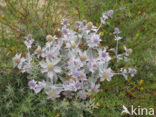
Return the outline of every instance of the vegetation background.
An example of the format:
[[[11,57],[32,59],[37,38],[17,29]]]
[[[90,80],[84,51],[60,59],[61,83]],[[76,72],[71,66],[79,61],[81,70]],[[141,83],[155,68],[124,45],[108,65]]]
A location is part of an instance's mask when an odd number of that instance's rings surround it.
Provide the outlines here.
[[[27,34],[32,33],[37,42],[41,44],[45,43],[45,37],[48,33],[53,35],[58,33],[56,29],[59,27],[60,19],[67,18],[72,22],[85,19],[92,22],[98,26],[100,21],[100,17],[103,12],[112,9],[114,10],[113,18],[109,21],[111,25],[104,25],[100,31],[103,41],[101,45],[102,46],[114,47],[115,43],[112,33],[115,27],[119,27],[121,31],[121,36],[124,38],[120,44],[120,51],[123,52],[123,45],[133,49],[133,53],[131,57],[133,61],[125,65],[137,68],[137,73],[135,77],[126,81],[125,81],[123,77],[116,77],[110,82],[103,82],[102,86],[98,94],[91,96],[99,105],[99,108],[94,110],[93,114],[84,113],[84,117],[89,117],[93,116],[98,117],[126,117],[126,115],[121,115],[122,105],[129,107],[131,105],[149,108],[151,107],[156,109],[156,0],[84,0],[10,0],[0,0],[0,117],[35,117],[39,116],[44,117],[59,117],[62,110],[55,110],[51,102],[46,100],[44,94],[35,95],[28,87],[27,83],[28,81],[27,74],[23,75],[17,70],[12,68],[12,57],[18,52],[25,52],[24,46],[22,42],[24,38]],[[112,64],[112,68],[116,69],[123,64],[119,63],[117,64]]]

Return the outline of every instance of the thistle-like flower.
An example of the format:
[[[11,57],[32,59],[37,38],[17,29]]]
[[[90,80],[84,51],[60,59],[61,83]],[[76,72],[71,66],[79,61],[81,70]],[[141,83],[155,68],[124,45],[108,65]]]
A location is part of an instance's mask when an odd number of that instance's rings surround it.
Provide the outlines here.
[[[79,54],[81,62],[85,62],[89,60],[88,59],[87,53],[88,52],[84,51],[85,52],[79,51]]]
[[[121,33],[119,29],[120,28],[115,28],[113,33],[117,35],[120,33]]]
[[[25,36],[26,41],[25,39],[24,43],[29,50],[31,48],[34,41],[33,37],[32,39],[32,34],[29,34],[26,38]]]
[[[61,68],[57,66],[57,65],[60,60],[59,58],[54,58],[56,59],[46,59],[46,61],[41,61],[40,64],[43,69],[40,71],[43,73],[47,73],[48,77],[52,80],[53,78],[56,74],[61,72]]]
[[[65,26],[70,25],[68,19],[63,19],[61,22],[61,24]]]
[[[42,48],[39,46],[38,46],[34,53],[35,54],[37,55],[37,59],[38,58],[41,56],[42,52]]]
[[[100,48],[98,52],[99,56],[99,60],[105,62],[109,62],[111,59],[111,57],[110,57],[108,52],[107,52],[105,47],[102,51]]]
[[[47,96],[48,95],[47,99],[55,100],[55,99],[60,97],[60,92],[62,91],[57,90],[53,90],[51,91],[46,91]]]
[[[87,93],[84,91],[80,91],[79,93],[80,99],[85,100],[86,100],[87,96]]]
[[[108,12],[107,10],[107,15],[108,17],[112,17],[112,16],[114,12],[113,10],[109,10]]]
[[[137,72],[136,69],[129,68],[129,72],[132,77],[134,77],[134,76],[136,73]]]
[[[97,59],[92,58],[90,59],[89,60],[88,67],[90,72],[91,71],[93,74],[97,69],[98,71],[98,67],[100,63],[99,63],[98,59]]]
[[[99,76],[100,74],[100,79],[101,81],[108,80],[106,81],[111,81],[112,77],[113,77],[113,73],[111,69],[112,68],[106,68],[100,67],[100,71]]]
[[[100,84],[96,84],[92,82],[91,81],[90,88],[88,90],[90,93],[95,94],[93,93],[98,93],[99,92]]]
[[[46,38],[47,41],[49,42],[53,41],[53,39],[52,35],[47,35]]]
[[[57,58],[59,54],[59,49],[56,47],[52,47],[50,48],[44,48],[42,54],[40,55],[44,58],[50,59],[53,58]]]
[[[109,10],[109,11],[103,13],[101,18],[101,22],[102,24],[106,24],[106,21],[110,16],[111,18],[114,12],[113,10]]]
[[[89,38],[90,38],[88,41],[88,45],[90,48],[97,47],[101,41],[100,37],[101,36],[94,33],[92,34],[91,34]]]
[[[127,49],[125,45],[124,48],[125,52],[125,56],[127,56],[131,55],[133,50],[131,48]]]
[[[28,82],[29,88],[33,90],[34,90],[34,91],[36,94],[40,92],[42,89],[46,87],[46,85],[45,81],[39,82],[37,83],[36,81],[32,80]]]
[[[28,84],[30,88],[30,89],[34,89],[36,85],[36,81],[32,80],[28,82]]]
[[[13,64],[15,68],[17,65],[18,69],[21,69],[24,61],[26,60],[22,57],[21,59],[21,54],[16,54],[14,58],[13,56]]]

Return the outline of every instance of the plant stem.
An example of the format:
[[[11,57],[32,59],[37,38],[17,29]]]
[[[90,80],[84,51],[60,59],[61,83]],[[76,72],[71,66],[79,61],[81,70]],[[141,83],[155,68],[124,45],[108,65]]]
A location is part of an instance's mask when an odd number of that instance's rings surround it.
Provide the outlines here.
[[[116,51],[116,57],[118,60],[118,41],[117,39]]]
[[[102,24],[101,22],[96,32],[97,33],[101,27],[102,25]]]

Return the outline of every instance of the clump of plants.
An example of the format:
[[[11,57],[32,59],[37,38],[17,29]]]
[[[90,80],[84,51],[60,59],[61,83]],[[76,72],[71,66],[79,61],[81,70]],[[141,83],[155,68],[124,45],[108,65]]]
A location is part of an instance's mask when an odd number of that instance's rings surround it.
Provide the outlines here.
[[[61,23],[62,27],[58,29],[57,34],[53,36],[49,34],[46,37],[47,43],[46,41],[44,48],[34,42],[33,36],[30,34],[25,38],[24,43],[27,48],[27,55],[24,57],[22,57],[22,54],[16,54],[14,58],[13,57],[14,67],[18,68],[23,73],[28,73],[29,75],[28,79],[32,79],[28,83],[28,85],[36,94],[42,91],[44,91],[47,96],[47,98],[53,101],[62,100],[66,99],[71,101],[76,99],[80,101],[85,101],[89,100],[89,95],[94,94],[99,92],[100,84],[106,79],[109,83],[115,75],[123,75],[126,80],[130,76],[134,76],[136,72],[136,69],[132,68],[127,69],[123,68],[119,68],[121,72],[119,73],[115,72],[110,65],[112,57],[113,58],[105,47],[100,47],[99,45],[102,40],[100,39],[100,35],[98,31],[103,24],[107,24],[106,20],[109,18],[112,18],[113,10],[108,11],[103,13],[101,19],[101,23],[99,27],[94,26],[91,22],[87,22],[86,20],[82,21],[76,21],[74,25],[71,25],[67,19],[63,19]],[[120,32],[119,28],[114,28],[114,36],[117,43],[116,45],[116,49],[112,49],[109,51],[115,52],[114,56],[117,60],[117,62],[121,60],[128,61],[128,56],[132,53],[132,49],[127,49],[125,46],[125,52],[119,55],[118,48],[118,42],[123,38],[119,36]],[[93,105],[90,106],[94,107]]]

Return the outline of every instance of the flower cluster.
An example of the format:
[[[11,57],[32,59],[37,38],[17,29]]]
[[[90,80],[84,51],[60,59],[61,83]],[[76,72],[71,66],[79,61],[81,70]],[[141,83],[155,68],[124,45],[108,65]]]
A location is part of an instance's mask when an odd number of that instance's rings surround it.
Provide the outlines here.
[[[34,90],[35,93],[39,93],[40,91],[44,89],[47,95],[48,99],[56,100],[56,98],[65,97],[71,99],[76,96],[83,100],[87,99],[88,95],[99,92],[99,88],[102,81],[106,80],[110,82],[114,75],[123,75],[127,79],[128,73],[133,77],[137,70],[131,68],[127,69],[121,69],[121,73],[115,73],[109,65],[111,58],[107,49],[105,48],[98,48],[101,41],[100,34],[97,33],[100,28],[102,24],[106,23],[106,21],[110,16],[111,18],[114,10],[109,11],[105,12],[101,18],[101,25],[98,27],[94,26],[91,22],[83,21],[76,21],[72,30],[69,28],[71,27],[69,22],[67,19],[63,19],[61,23],[62,27],[61,29],[58,29],[59,35],[53,35],[55,36],[47,35],[46,38],[47,41],[44,47],[38,46],[34,52],[30,50],[34,41],[31,34],[26,37],[24,43],[27,48],[27,56],[22,58],[21,59],[21,54],[17,54],[13,59],[14,63],[14,66],[21,70],[24,74],[24,72],[30,73],[33,70],[32,61],[35,57],[39,61],[35,62],[40,66],[39,69],[41,74],[45,75],[46,79],[42,81],[35,81],[34,79],[28,82],[30,89]],[[121,39],[118,35],[120,32],[118,28],[115,28],[114,34],[117,41]],[[133,50],[127,49],[125,46],[125,53],[127,57]],[[118,50],[116,50],[116,55],[118,59]]]

